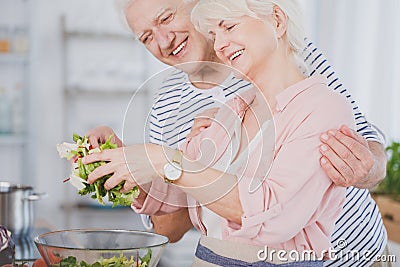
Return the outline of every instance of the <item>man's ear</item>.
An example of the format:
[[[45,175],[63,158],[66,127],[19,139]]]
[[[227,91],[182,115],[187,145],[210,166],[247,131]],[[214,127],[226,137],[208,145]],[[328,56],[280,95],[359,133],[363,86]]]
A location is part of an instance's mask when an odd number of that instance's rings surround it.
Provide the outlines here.
[[[273,9],[273,13],[272,15],[275,22],[275,28],[278,39],[285,35],[287,28],[288,18],[286,14],[284,13],[280,7],[275,5]]]

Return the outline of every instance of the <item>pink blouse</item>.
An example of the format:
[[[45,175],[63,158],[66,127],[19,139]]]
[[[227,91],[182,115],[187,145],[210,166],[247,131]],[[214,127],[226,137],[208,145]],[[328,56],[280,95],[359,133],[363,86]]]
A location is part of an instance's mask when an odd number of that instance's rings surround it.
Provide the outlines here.
[[[228,172],[237,175],[240,201],[244,212],[241,226],[221,218],[222,239],[280,249],[301,251],[310,250],[320,253],[330,247],[330,236],[333,232],[335,221],[339,217],[345,198],[345,188],[335,186],[320,166],[319,137],[321,133],[331,129],[336,129],[345,124],[351,128],[355,128],[351,107],[343,96],[327,88],[324,76],[313,76],[291,86],[276,97],[277,106],[272,110],[273,120],[263,124],[261,130],[244,151],[230,164]],[[221,108],[214,119],[222,124],[214,123],[199,135],[185,142],[182,148],[185,154],[196,159],[200,152],[207,152],[207,147],[202,147],[201,141],[208,137],[217,142],[217,156],[213,163],[218,163],[224,156],[227,146],[236,139],[227,139],[227,135],[231,137],[238,133],[237,121],[244,113],[244,108],[254,100],[254,93],[248,92],[229,101],[224,105],[230,108]],[[136,212],[144,214],[161,214],[173,212],[194,202],[175,186],[167,184],[160,179],[153,182],[147,197],[143,205],[136,202],[131,206]],[[206,230],[202,224],[199,209],[190,207],[189,211],[193,224],[206,234]],[[221,126],[225,129],[221,134]]]

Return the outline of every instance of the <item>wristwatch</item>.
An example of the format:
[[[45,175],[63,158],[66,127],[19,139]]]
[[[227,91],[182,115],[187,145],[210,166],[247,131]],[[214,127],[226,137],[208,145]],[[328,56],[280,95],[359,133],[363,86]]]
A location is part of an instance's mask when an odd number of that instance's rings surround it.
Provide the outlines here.
[[[168,163],[164,165],[164,181],[169,183],[173,183],[179,179],[182,175],[182,160],[183,154],[181,150],[177,150],[171,162],[168,162]]]

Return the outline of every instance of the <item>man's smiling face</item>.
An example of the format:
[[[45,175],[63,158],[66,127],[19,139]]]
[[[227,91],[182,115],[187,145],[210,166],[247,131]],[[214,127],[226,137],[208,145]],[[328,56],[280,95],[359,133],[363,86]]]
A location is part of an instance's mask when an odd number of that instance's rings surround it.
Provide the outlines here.
[[[213,50],[212,43],[196,30],[190,20],[190,12],[197,1],[187,2],[183,0],[132,0],[128,5],[126,11],[126,17],[129,25],[136,36],[155,57],[164,63],[173,66],[184,63],[195,61],[210,61],[215,60],[215,55]]]

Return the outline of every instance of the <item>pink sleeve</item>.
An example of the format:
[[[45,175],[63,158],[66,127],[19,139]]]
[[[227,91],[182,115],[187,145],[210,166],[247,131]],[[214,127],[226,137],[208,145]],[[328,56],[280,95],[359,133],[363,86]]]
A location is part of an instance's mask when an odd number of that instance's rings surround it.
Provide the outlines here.
[[[174,212],[187,207],[187,198],[186,194],[177,187],[171,184],[166,183],[160,179],[158,179],[153,181],[147,195],[143,205],[136,201],[132,205],[131,207],[136,213],[150,215],[161,215]]]
[[[211,126],[207,128],[196,136],[190,139],[188,139],[182,144],[180,148],[186,156],[193,160],[198,160],[206,166],[212,166],[221,158],[231,140],[235,130],[235,125],[240,124],[243,116],[247,107],[255,98],[255,89],[253,88],[240,95],[235,97],[224,104],[220,108],[212,122]]]
[[[190,140],[187,140],[180,148],[188,158],[199,160],[203,163],[209,165],[206,161],[213,158],[215,163],[223,153],[229,142],[234,130],[234,124],[239,119],[238,114],[241,114],[247,105],[243,98],[235,97],[220,109],[216,116],[216,122],[213,122],[211,126]],[[158,215],[174,212],[183,207],[187,207],[187,195],[177,187],[173,185],[165,183],[160,178],[153,181],[143,205],[136,201],[132,204],[132,209],[139,214]],[[218,143],[218,146],[213,146],[206,142],[202,142],[208,139]],[[218,149],[219,156],[215,157],[214,148]],[[223,125],[217,122],[224,122]],[[197,158],[201,155],[202,159]]]
[[[320,157],[319,148],[320,142],[319,137],[321,133],[329,129],[339,128],[343,124],[354,125],[351,108],[341,96],[329,96],[329,101],[323,102],[304,117],[296,130],[289,130],[285,126],[277,124],[277,149],[272,166],[265,180],[262,180],[261,186],[254,192],[249,191],[250,182],[253,176],[245,174],[251,172],[258,166],[252,166],[251,160],[238,184],[240,199],[244,212],[241,225],[228,222],[228,235],[258,241],[261,245],[266,239],[268,244],[277,244],[289,240],[311,224],[317,225],[319,233],[323,233],[329,243],[329,237],[333,230],[334,224],[341,211],[341,206],[345,198],[345,188],[335,186],[323,170],[319,162]],[[290,132],[284,142],[279,143],[285,130]]]

